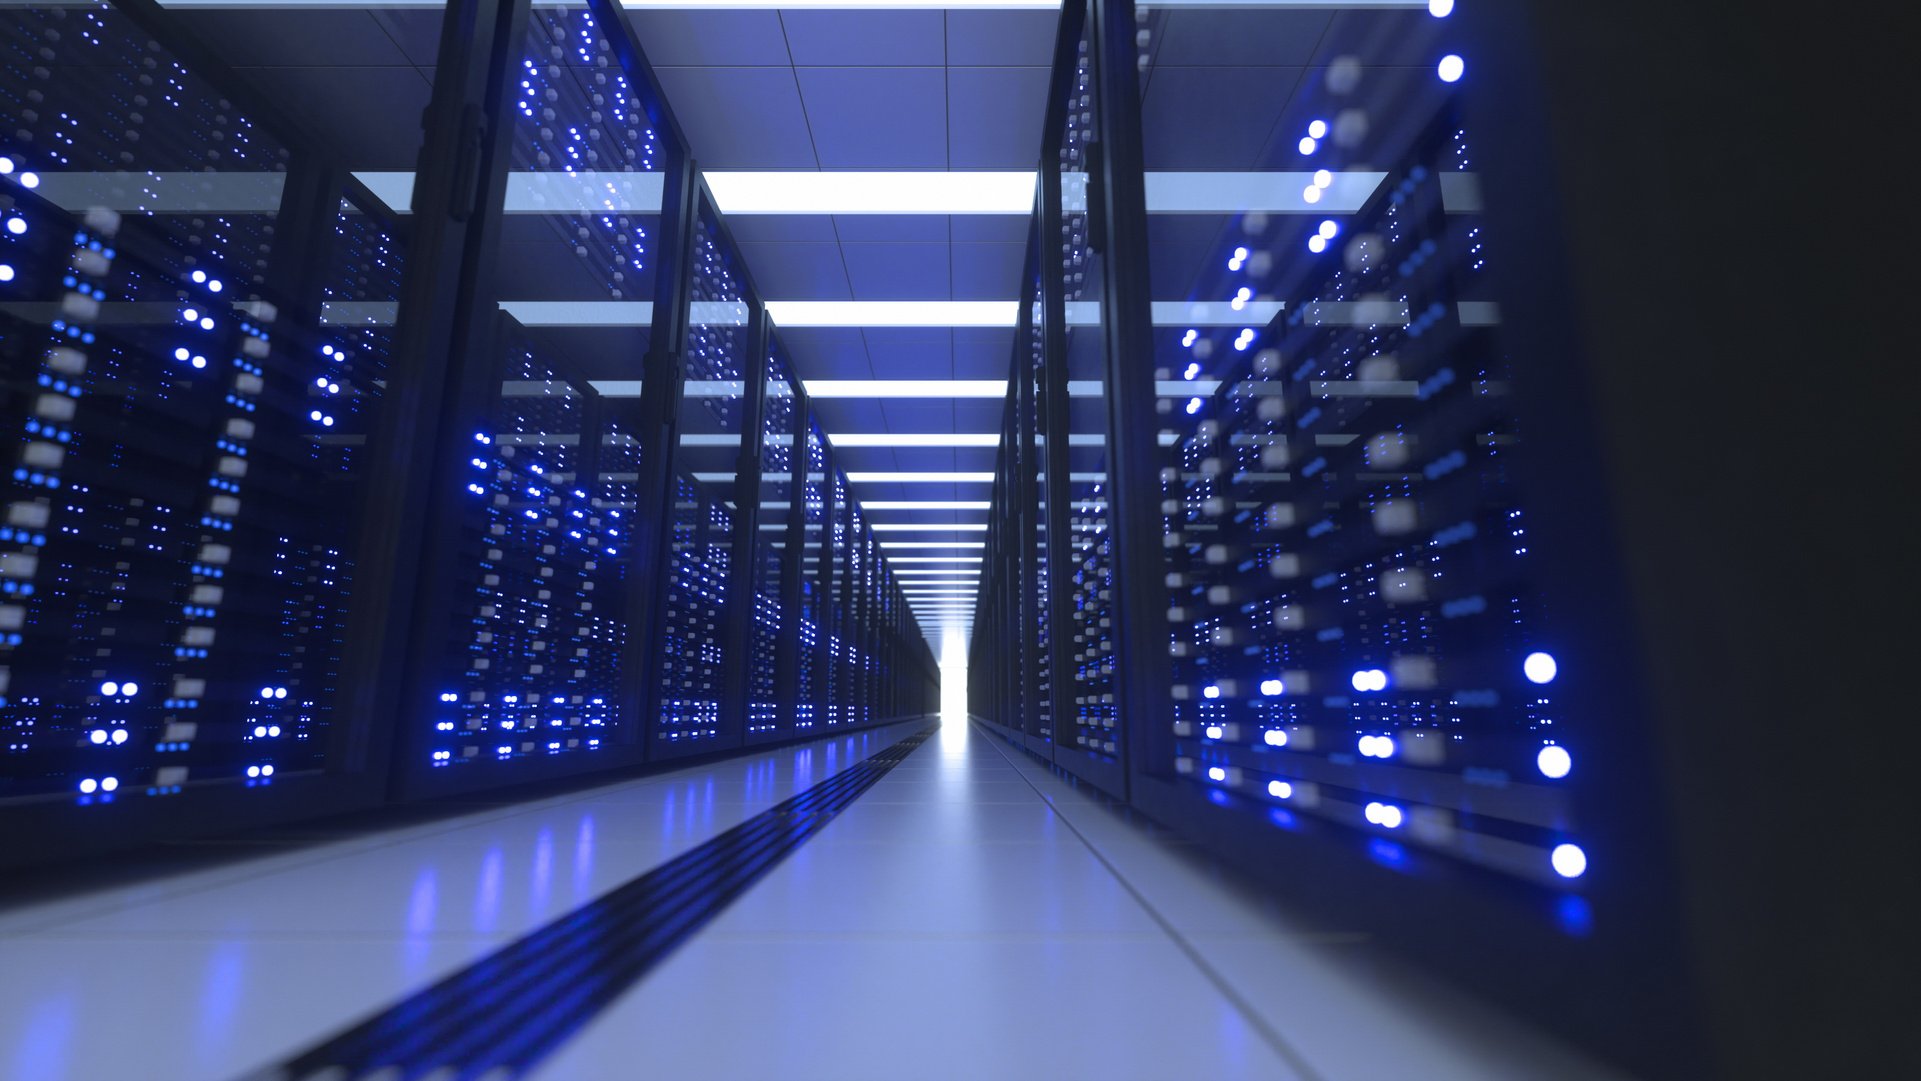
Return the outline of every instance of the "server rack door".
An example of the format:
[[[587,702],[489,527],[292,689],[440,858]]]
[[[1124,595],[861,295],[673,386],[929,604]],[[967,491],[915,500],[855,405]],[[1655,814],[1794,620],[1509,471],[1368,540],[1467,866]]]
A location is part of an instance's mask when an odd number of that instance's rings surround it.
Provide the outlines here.
[[[720,709],[724,638],[721,632],[735,598],[729,593],[735,508],[730,507],[736,469],[746,441],[749,358],[755,304],[746,272],[704,190],[697,201],[689,267],[687,335],[681,358],[682,391],[677,420],[675,497],[671,513],[672,556],[667,575],[666,603],[658,609],[664,640],[658,652],[658,704],[653,754],[683,754],[722,749],[741,736],[721,724]]]
[[[802,735],[825,721],[820,714],[820,700],[825,681],[820,645],[823,633],[823,540],[827,517],[824,493],[827,463],[824,437],[810,409],[803,418],[804,456],[799,468],[805,471],[800,491],[804,512],[801,537],[788,540],[791,545],[797,538],[801,546],[799,585],[800,593],[799,621],[795,631],[799,647],[794,728]]]
[[[1108,470],[1111,454],[1105,393],[1070,398],[1067,421],[1068,473],[1065,495],[1069,506],[1069,564],[1061,570],[1072,581],[1073,714],[1058,721],[1055,761],[1112,794],[1123,794],[1121,714],[1116,699],[1116,584]],[[1056,64],[1056,84],[1050,106],[1046,168],[1060,174],[1057,242],[1062,253],[1059,271],[1066,323],[1062,361],[1072,386],[1103,388],[1107,369],[1103,298],[1109,267],[1098,183],[1100,155],[1093,46],[1080,4],[1064,5]]]
[[[789,604],[791,580],[798,574],[797,548],[790,525],[800,498],[795,473],[803,459],[796,442],[798,417],[797,386],[783,348],[770,332],[767,347],[765,391],[758,451],[761,461],[760,488],[761,524],[755,544],[754,612],[748,692],[749,700],[748,742],[781,738],[793,735],[792,684],[797,677],[793,619]]]
[[[1141,578],[1165,583],[1171,679],[1134,715],[1153,725],[1132,787],[1135,804],[1198,831],[1279,852],[1303,836],[1330,862],[1350,861],[1353,910],[1386,927],[1418,907],[1426,950],[1459,959],[1535,1010],[1554,993],[1567,1008],[1566,964],[1606,985],[1645,941],[1599,950],[1593,929],[1610,918],[1589,894],[1594,825],[1573,796],[1578,785],[1608,785],[1582,738],[1604,720],[1559,694],[1561,669],[1599,663],[1572,650],[1579,615],[1560,606],[1528,526],[1532,492],[1520,480],[1533,449],[1512,395],[1515,366],[1542,361],[1509,350],[1489,263],[1512,255],[1484,224],[1473,131],[1459,111],[1460,44],[1449,21],[1418,10],[1230,11],[1122,3],[1101,6],[1106,70],[1140,77],[1102,103],[1138,135],[1146,212],[1116,231],[1114,260],[1139,271],[1141,315],[1152,315],[1151,360],[1110,392],[1152,399],[1158,424],[1128,437],[1157,466],[1162,536]],[[1636,1042],[1673,1023],[1673,1015],[1636,1006],[1612,1018]]]
[[[865,525],[859,503],[850,498],[848,510],[849,521],[845,549],[846,585],[842,592],[845,605],[841,621],[842,667],[846,674],[843,695],[843,723],[854,726],[867,720],[860,707],[864,682],[862,673],[861,620],[865,596],[867,568],[865,554],[861,541],[865,533]]]
[[[9,58],[0,69],[7,129],[0,160],[0,422],[16,431],[0,527],[0,808],[11,837],[3,862],[66,858],[155,838],[327,812],[379,798],[387,747],[364,703],[375,678],[367,658],[385,644],[377,570],[389,564],[372,493],[395,479],[365,444],[370,433],[395,420],[390,388],[407,379],[390,334],[406,245],[401,225],[382,203],[330,165],[329,155],[174,18],[146,4],[13,7],[0,20]],[[349,324],[344,307],[372,316]]]
[[[642,359],[655,344],[650,310],[673,284],[665,268],[664,192],[685,156],[644,64],[625,32],[590,4],[563,4],[530,11],[500,56],[492,80],[500,99],[503,180],[474,215],[496,224],[496,248],[461,307],[493,329],[492,341],[466,352],[491,361],[449,388],[455,421],[449,473],[435,478],[434,500],[452,500],[427,544],[444,555],[421,593],[426,627],[405,710],[399,785],[403,795],[450,791],[605,768],[645,756],[644,726],[632,693],[634,660],[645,648],[651,499],[670,458],[649,444]]]
[[[1059,478],[1050,477],[1046,417],[1053,397],[1047,378],[1047,315],[1041,269],[1039,218],[1030,227],[1029,250],[1023,280],[1023,323],[1016,344],[1015,376],[1022,381],[1022,425],[1018,435],[1025,449],[1020,483],[1023,524],[1022,579],[1027,627],[1025,647],[1029,658],[1030,715],[1026,727],[1030,749],[1051,759],[1056,704],[1053,571],[1050,548],[1051,504]]]

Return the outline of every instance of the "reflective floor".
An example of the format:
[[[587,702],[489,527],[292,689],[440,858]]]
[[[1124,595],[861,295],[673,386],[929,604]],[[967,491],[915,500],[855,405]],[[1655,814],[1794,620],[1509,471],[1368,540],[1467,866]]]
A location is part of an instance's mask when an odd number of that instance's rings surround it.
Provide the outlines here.
[[[1612,1077],[1530,1029],[1399,968],[1357,933],[1294,924],[1189,851],[1122,817],[995,739],[953,721],[556,1050],[531,1076],[543,1078],[1261,1078],[1396,1081]],[[277,1062],[911,734],[905,725],[377,833],[360,835],[0,912],[0,1075],[17,1079],[218,1078],[245,1074]],[[514,1024],[513,1007],[474,1023]]]

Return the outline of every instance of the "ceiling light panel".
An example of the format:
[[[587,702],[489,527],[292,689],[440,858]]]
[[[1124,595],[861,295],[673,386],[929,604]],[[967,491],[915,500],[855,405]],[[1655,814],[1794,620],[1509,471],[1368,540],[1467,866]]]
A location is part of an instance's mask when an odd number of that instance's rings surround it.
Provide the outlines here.
[[[866,472],[847,472],[846,477],[850,483],[994,483],[995,477],[992,472],[901,472],[870,471]]]
[[[704,172],[720,212],[727,216],[779,214],[887,215],[1027,215],[1034,209],[1034,172]],[[822,3],[821,7],[984,7],[988,4],[916,3]],[[1006,3],[994,5],[1012,8],[1056,5]],[[769,4],[765,6],[792,9],[796,4]]]
[[[1004,399],[1008,388],[1005,380],[804,380],[806,393],[813,399],[847,398],[916,398],[949,399],[965,398]]]
[[[829,442],[836,447],[870,447],[891,448],[914,447],[927,448],[997,447],[1001,437],[996,433],[830,433]]]

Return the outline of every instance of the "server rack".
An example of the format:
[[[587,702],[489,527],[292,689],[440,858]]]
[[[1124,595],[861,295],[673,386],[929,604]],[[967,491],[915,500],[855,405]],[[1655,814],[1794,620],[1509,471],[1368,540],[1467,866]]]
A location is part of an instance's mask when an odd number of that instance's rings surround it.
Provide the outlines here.
[[[816,730],[764,719],[831,707],[846,728],[928,710],[936,676],[883,567],[846,554],[834,631],[846,669],[803,705],[790,697],[797,664],[803,529],[767,491],[781,423],[811,426],[817,480],[844,492],[775,337],[628,23],[613,5],[472,1],[448,5],[411,188],[373,187],[336,166],[324,142],[279,113],[170,12],[130,1],[8,10],[10,114],[0,204],[12,227],[0,252],[6,421],[20,433],[7,497],[0,801],[7,867],[421,798],[729,751]],[[193,124],[155,123],[144,100],[158,84]],[[750,654],[775,657],[776,683],[749,684]],[[843,513],[838,540],[862,545],[866,533]],[[886,675],[885,709],[856,700]]]
[[[1661,1076],[1698,1076],[1711,1067],[1662,792],[1675,784],[1651,763],[1652,720],[1633,690],[1631,631],[1597,595],[1621,588],[1593,473],[1575,467],[1568,433],[1591,430],[1525,336],[1571,304],[1515,269],[1566,258],[1523,216],[1482,195],[1482,132],[1498,133],[1509,177],[1536,164],[1521,123],[1488,101],[1529,92],[1520,74],[1495,90],[1456,82],[1462,66],[1523,36],[1405,11],[1212,10],[1096,0],[1063,6],[1040,162],[1038,344],[1017,337],[969,680],[977,715],[1001,736],[1264,877],[1293,905],[1333,913],[1618,1060]],[[1048,656],[1059,687],[1051,741],[1041,741],[1035,666]],[[1308,72],[1298,83],[1239,74],[1281,60]],[[1224,147],[1241,116],[1264,125],[1259,141]],[[1544,502],[1557,544],[1551,551],[1533,527]],[[1044,579],[1053,582],[1046,621],[1031,619]],[[1181,188],[1211,174],[1220,188]]]

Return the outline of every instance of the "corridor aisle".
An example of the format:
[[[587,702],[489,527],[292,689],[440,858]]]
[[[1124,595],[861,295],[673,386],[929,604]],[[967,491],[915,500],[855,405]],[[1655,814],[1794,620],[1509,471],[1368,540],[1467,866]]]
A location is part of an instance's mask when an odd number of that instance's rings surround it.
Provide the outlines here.
[[[947,721],[940,731],[556,1055],[536,1077],[553,1080],[637,1076],[732,1079],[1102,1079],[1262,1078],[1331,1081],[1585,1081],[1615,1076],[1518,1024],[1404,972],[1342,929],[1297,927],[1172,843],[978,728]]]
[[[1608,1077],[1541,1037],[1395,968],[1360,937],[1337,928],[1296,926],[1193,857],[980,730],[950,722],[884,774],[864,762],[922,727],[903,725],[414,825],[275,850],[177,875],[0,909],[0,1077],[58,1079],[350,1076],[280,1069],[304,1051],[571,912],[585,934],[609,930],[581,907],[741,824],[778,819],[798,839],[807,810],[755,817],[831,777],[872,783],[651,970],[622,973],[582,965],[581,981],[607,993],[561,1027],[565,1037],[524,1074],[509,1069],[482,1076],[587,1081],[620,1079],[1193,1078],[1421,1081]],[[513,994],[500,1001],[456,1000],[464,1026],[511,1036],[547,1012],[547,995]],[[431,1075],[432,1049],[415,1048],[381,1079]],[[416,1013],[394,1010],[395,1033],[417,1032]]]

